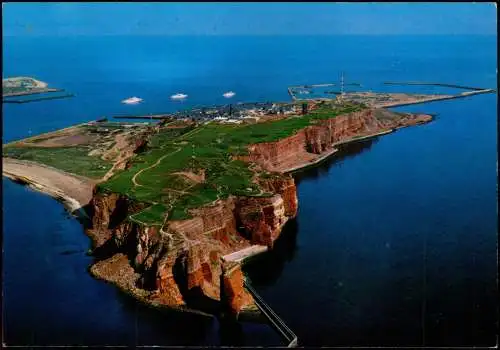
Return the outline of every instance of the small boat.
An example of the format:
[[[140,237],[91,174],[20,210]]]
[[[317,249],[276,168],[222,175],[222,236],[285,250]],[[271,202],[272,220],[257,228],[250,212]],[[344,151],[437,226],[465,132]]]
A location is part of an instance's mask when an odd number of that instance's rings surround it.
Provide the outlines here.
[[[130,97],[130,98],[120,101],[125,104],[137,104],[143,101],[143,99],[136,97]]]
[[[235,92],[231,91],[225,93],[224,92],[223,97],[228,98],[233,98],[231,97],[235,96]]]
[[[188,97],[188,95],[180,93],[178,93],[173,95],[172,94],[171,99],[177,100],[181,100],[184,99]]]

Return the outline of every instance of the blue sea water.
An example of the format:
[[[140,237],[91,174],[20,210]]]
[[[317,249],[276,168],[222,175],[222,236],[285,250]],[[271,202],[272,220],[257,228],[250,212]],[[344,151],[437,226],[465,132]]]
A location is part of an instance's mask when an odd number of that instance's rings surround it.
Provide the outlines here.
[[[288,224],[274,251],[246,267],[255,287],[298,336],[302,345],[361,346],[494,346],[497,317],[497,249],[496,164],[497,96],[491,94],[399,108],[398,110],[437,113],[438,117],[431,123],[346,147],[342,154],[315,168],[297,174],[299,205],[298,218]],[[72,98],[3,106],[3,143],[105,116],[169,112],[197,105],[226,103],[221,94],[229,90],[237,92],[233,101],[288,101],[286,86],[337,81],[342,70],[347,81],[362,83],[365,90],[436,92],[436,88],[384,86],[383,81],[421,80],[492,88],[496,87],[496,36],[385,36],[209,37],[111,36],[107,37],[3,37],[3,76],[32,76],[77,95]],[[55,344],[162,345],[279,344],[279,337],[266,325],[246,324],[228,335],[214,319],[160,312],[138,305],[106,283],[93,279],[86,270],[92,259],[84,254],[90,244],[79,223],[64,212],[63,206],[48,197],[3,179],[3,341],[9,345],[42,345]],[[142,105],[121,105],[120,100],[133,96],[144,98]],[[169,96],[180,91],[189,95],[185,102],[170,101]]]

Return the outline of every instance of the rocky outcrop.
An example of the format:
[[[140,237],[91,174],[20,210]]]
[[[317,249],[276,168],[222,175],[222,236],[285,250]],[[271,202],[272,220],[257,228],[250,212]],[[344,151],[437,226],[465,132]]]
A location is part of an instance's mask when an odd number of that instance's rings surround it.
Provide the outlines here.
[[[268,192],[278,194],[282,197],[283,201],[283,205],[285,210],[284,214],[288,217],[295,217],[297,213],[298,205],[298,201],[295,182],[292,176],[279,174],[279,175],[264,179],[260,179],[259,183],[264,190]]]
[[[145,208],[145,204],[136,203],[125,196],[112,193],[95,193],[91,202],[92,212],[92,225],[87,232],[94,239],[96,248],[111,244],[116,254],[126,254],[129,258],[129,264],[135,274],[127,273],[128,279],[137,278],[134,282],[128,280],[117,282],[117,276],[109,276],[109,280],[120,286],[134,286],[144,291],[152,302],[177,307],[189,305],[192,298],[201,297],[216,301],[221,301],[221,289],[230,288],[231,293],[244,288],[238,273],[225,275],[221,282],[222,271],[221,256],[249,247],[252,243],[271,246],[278,237],[285,222],[296,215],[297,207],[297,200],[293,178],[281,175],[264,180],[261,184],[264,190],[275,193],[269,197],[230,197],[224,200],[220,200],[211,205],[189,211],[193,218],[187,220],[169,221],[162,227],[156,226],[147,227],[130,221],[126,217]],[[106,271],[117,271],[117,268],[107,268],[105,262],[99,262],[99,277],[104,278]],[[239,308],[251,302],[251,296],[246,296],[235,304]]]
[[[223,263],[223,273],[222,277],[223,281],[223,296],[225,304],[233,315],[237,315],[244,308],[254,303],[253,298],[245,289],[243,283],[243,273],[241,269],[241,265],[234,263]]]
[[[288,218],[285,214],[285,210],[284,201],[281,195],[277,194],[271,197],[251,198],[253,197],[239,199],[236,210],[236,214],[241,224],[241,227],[252,244],[258,244],[265,245],[272,247],[274,242],[278,237],[284,224]]]
[[[304,151],[306,146],[306,138],[303,129],[296,134],[284,139],[278,141],[254,144],[248,147],[249,155],[238,157],[245,161],[257,163],[266,169],[269,169],[278,164],[285,158]]]
[[[248,155],[238,157],[243,160],[256,163],[265,169],[272,171],[282,171],[287,168],[312,161],[320,155],[327,152],[331,152],[336,144],[348,141],[356,137],[361,137],[392,130],[401,127],[408,126],[430,121],[432,117],[424,115],[403,114],[381,109],[367,109],[360,111],[336,116],[332,118],[323,120],[315,120],[313,124],[302,129],[292,136],[273,142],[266,142],[248,146]]]
[[[249,153],[244,160],[252,162],[256,166],[270,171],[255,179],[262,191],[262,195],[254,197],[232,197],[217,201],[210,205],[188,211],[192,218],[186,220],[168,221],[161,227],[140,225],[129,220],[129,216],[145,208],[147,204],[137,203],[122,195],[95,192],[91,204],[92,227],[88,231],[97,247],[109,246],[116,251],[111,254],[122,254],[120,258],[99,261],[94,269],[99,276],[125,288],[133,288],[135,295],[147,295],[146,299],[152,302],[175,307],[190,306],[195,298],[211,302],[225,301],[232,312],[236,314],[253,302],[251,297],[243,288],[243,276],[239,264],[224,262],[224,256],[256,244],[272,247],[287,220],[296,216],[298,205],[295,183],[293,177],[272,171],[285,160],[295,165],[302,154],[320,155],[331,149],[337,143],[361,136],[428,121],[428,116],[405,115],[370,109],[325,120],[320,120],[289,137],[275,142],[262,143],[249,146]],[[115,275],[106,277],[106,272]]]
[[[144,203],[138,203],[131,200],[126,196],[114,193],[108,194],[97,194],[94,188],[94,195],[89,205],[89,209],[92,220],[92,225],[86,231],[92,239],[94,248],[100,248],[112,238],[119,248],[126,242],[128,234],[135,229],[134,224],[128,220],[125,220],[127,216],[135,213],[145,208],[148,205]]]

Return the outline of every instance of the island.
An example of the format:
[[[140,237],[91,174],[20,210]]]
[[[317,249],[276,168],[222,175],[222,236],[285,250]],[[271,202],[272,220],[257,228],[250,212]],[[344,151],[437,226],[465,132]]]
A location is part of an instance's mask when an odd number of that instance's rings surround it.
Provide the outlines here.
[[[235,316],[257,312],[255,301],[245,288],[241,265],[248,258],[272,248],[285,223],[296,216],[298,205],[295,183],[290,172],[316,164],[336,152],[340,144],[390,133],[400,128],[432,121],[431,115],[402,113],[341,100],[293,102],[285,106],[256,109],[253,105],[239,111],[239,123],[228,123],[229,117],[214,116],[204,121],[168,116],[156,123],[110,122],[106,119],[82,124],[3,145],[3,175],[17,182],[25,183],[64,202],[71,211],[86,219],[86,232],[92,240],[92,253],[97,260],[89,269],[94,276],[112,283],[139,300],[152,305],[214,315],[222,310]],[[244,110],[250,118],[244,119]]]
[[[48,83],[29,77],[14,77],[10,78],[2,79],[2,95],[4,103],[24,103],[42,100],[61,98],[70,97],[74,95],[68,94],[45,96],[41,96],[36,98],[24,99],[14,99],[14,97],[29,96],[39,94],[64,92],[64,89],[49,88]]]

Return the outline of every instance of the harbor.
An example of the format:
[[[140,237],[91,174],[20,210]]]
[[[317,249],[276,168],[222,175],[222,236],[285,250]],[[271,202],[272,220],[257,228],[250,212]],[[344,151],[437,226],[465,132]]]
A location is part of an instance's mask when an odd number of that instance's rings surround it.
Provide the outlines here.
[[[118,115],[111,117],[114,119],[131,119],[154,120],[183,120],[188,119],[198,122],[206,122],[217,121],[221,123],[246,123],[257,122],[262,118],[266,118],[274,116],[285,116],[297,113],[298,108],[295,103],[287,102],[246,102],[244,103],[239,103],[210,106],[195,106],[191,108],[170,113],[160,113],[141,115]]]
[[[222,105],[208,106],[194,106],[190,108],[170,113],[154,113],[143,115],[116,115],[111,118],[118,119],[135,119],[155,121],[189,120],[200,123],[213,122],[232,124],[244,124],[261,122],[267,120],[295,115],[305,115],[315,104],[323,102],[341,104],[345,102],[362,104],[374,108],[384,108],[397,107],[469,97],[475,95],[491,93],[495,93],[496,89],[484,88],[478,88],[454,84],[419,82],[414,81],[404,82],[384,82],[385,85],[413,85],[436,86],[468,90],[455,94],[436,94],[389,92],[359,91],[346,91],[346,86],[363,86],[359,83],[345,83],[342,74],[340,83],[327,83],[289,86],[287,90],[292,102],[241,102]],[[321,94],[316,93],[312,90],[319,88],[326,88],[340,85],[340,91],[325,91]]]
[[[389,92],[378,92],[370,90],[366,91],[347,91],[345,86],[362,86],[358,83],[345,83],[343,72],[339,84],[335,83],[305,85],[293,86],[288,87],[288,93],[293,101],[299,102],[318,101],[330,101],[335,100],[340,102],[345,101],[364,104],[371,107],[378,108],[384,108],[405,106],[430,102],[462,98],[480,94],[491,93],[497,92],[495,89],[473,87],[455,84],[423,82],[415,81],[401,82],[389,81],[382,83],[385,85],[418,86],[428,86],[454,88],[468,91],[453,94],[417,93]],[[315,91],[315,89],[340,85],[340,91]]]
[[[48,87],[48,83],[29,77],[12,77],[10,78],[2,79],[2,91],[3,103],[14,103],[19,104],[45,100],[73,97],[75,94],[65,93],[65,89],[53,88]],[[33,95],[38,95],[39,97],[29,98]],[[64,93],[61,95],[53,95],[56,93]],[[47,94],[47,96],[39,96],[42,94]],[[27,96],[26,100],[21,97]]]

